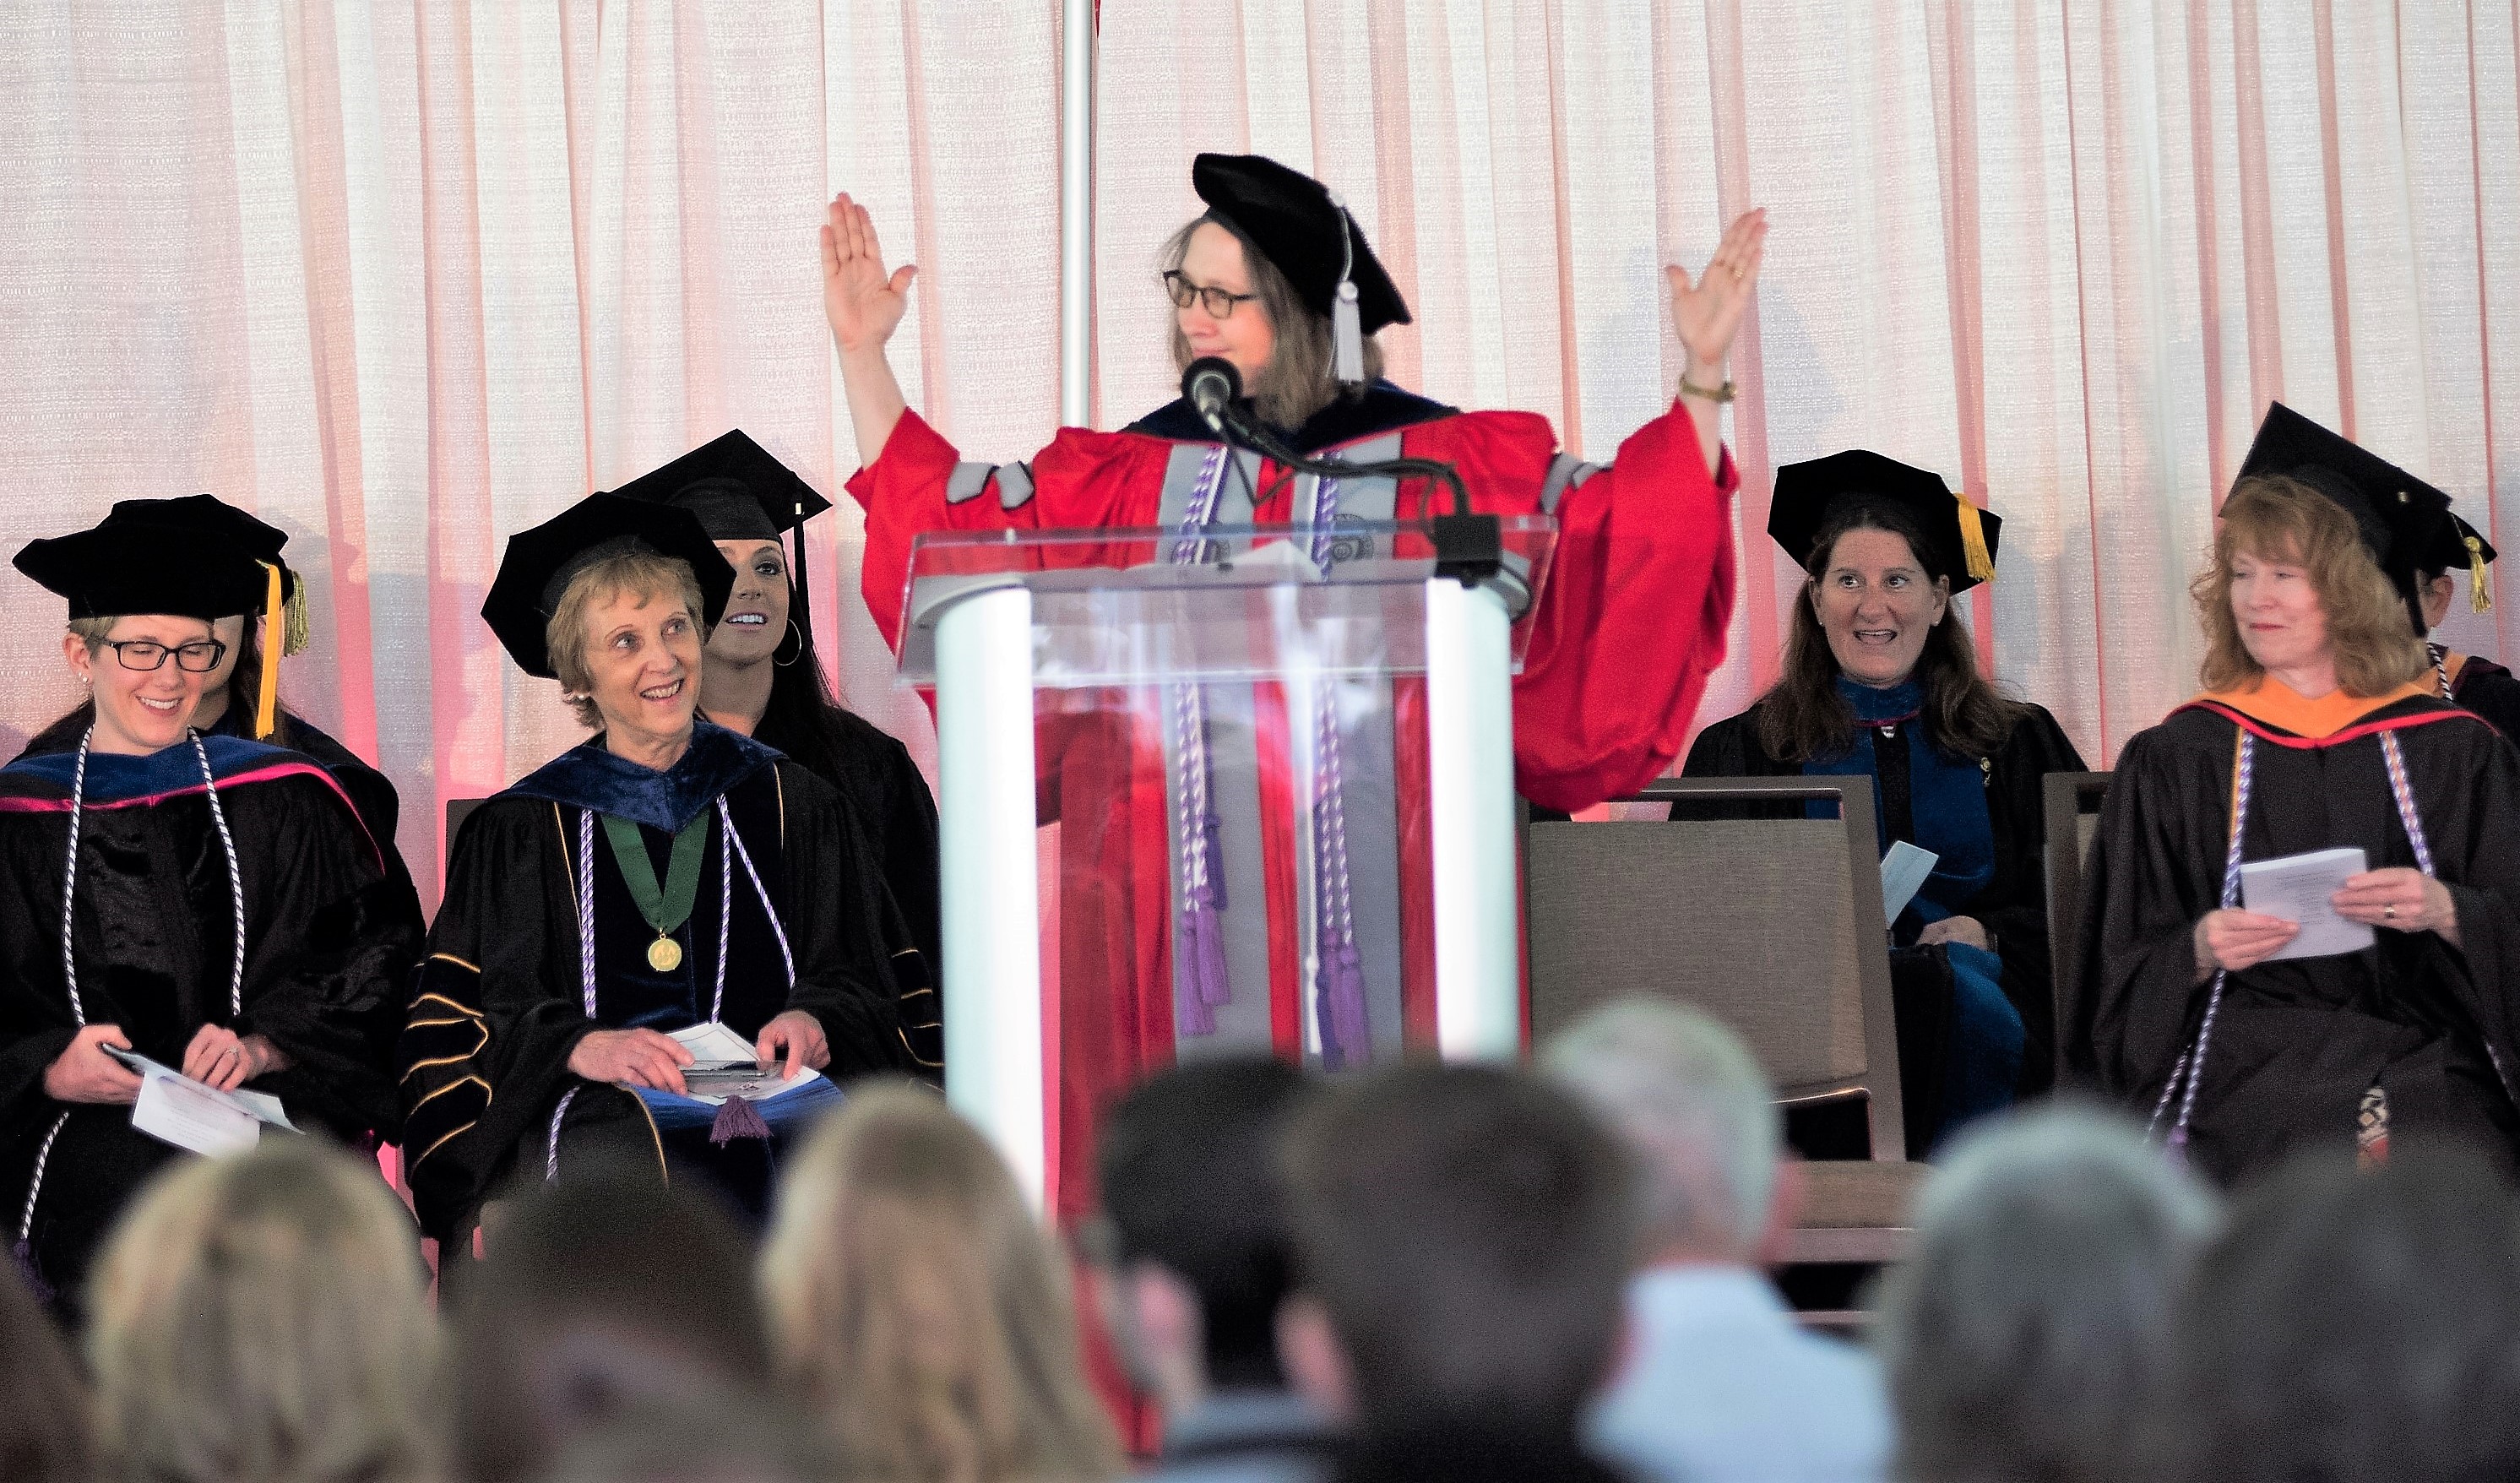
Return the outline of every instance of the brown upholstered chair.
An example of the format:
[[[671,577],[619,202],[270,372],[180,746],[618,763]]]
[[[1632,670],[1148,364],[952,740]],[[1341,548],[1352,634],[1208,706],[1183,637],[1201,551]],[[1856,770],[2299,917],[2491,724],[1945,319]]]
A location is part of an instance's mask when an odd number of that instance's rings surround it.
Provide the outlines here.
[[[1907,1161],[1887,948],[1870,787],[1848,778],[1659,779],[1631,801],[1733,805],[1758,810],[1821,799],[1836,803],[1840,818],[1527,823],[1524,859],[1531,1041],[1537,1044],[1598,1005],[1639,995],[1667,997],[1699,1007],[1742,1034],[1788,1104],[1862,1099],[1869,1131],[1870,1160],[1811,1162],[1807,1208],[1784,1256],[1787,1263],[1879,1263],[1898,1259],[1910,1236],[1906,1207],[1924,1167]]]
[[[450,861],[452,846],[463,825],[476,808],[487,799],[481,797],[453,797],[445,801],[445,852]]]
[[[2066,1011],[2081,962],[2080,917],[2086,866],[2097,834],[2099,811],[2112,777],[2109,772],[2048,773],[2044,780],[2045,860],[2058,1077],[2061,1083]]]

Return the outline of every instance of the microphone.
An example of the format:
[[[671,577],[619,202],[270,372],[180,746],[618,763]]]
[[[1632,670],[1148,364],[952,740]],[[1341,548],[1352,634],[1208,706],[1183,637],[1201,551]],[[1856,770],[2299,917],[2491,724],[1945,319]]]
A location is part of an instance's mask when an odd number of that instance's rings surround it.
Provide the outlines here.
[[[1219,356],[1204,356],[1192,361],[1183,375],[1182,393],[1205,423],[1222,432],[1222,419],[1229,405],[1242,394],[1239,374],[1232,363]]]

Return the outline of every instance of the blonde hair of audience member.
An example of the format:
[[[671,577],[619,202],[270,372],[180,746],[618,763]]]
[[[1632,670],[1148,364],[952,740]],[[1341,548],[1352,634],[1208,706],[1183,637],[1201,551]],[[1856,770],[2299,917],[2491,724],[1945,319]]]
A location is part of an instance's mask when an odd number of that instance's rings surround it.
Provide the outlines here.
[[[2267,667],[2250,648],[2231,600],[2235,561],[2244,555],[2254,562],[2299,566],[2318,600],[2338,687],[2356,697],[2377,697],[2423,675],[2430,667],[2429,653],[2411,627],[2406,599],[2373,561],[2351,515],[2334,501],[2289,476],[2264,475],[2241,480],[2222,508],[2211,562],[2190,587],[2208,649],[2199,675],[2206,691],[2222,692],[2252,687],[2266,677]]]
[[[100,1451],[120,1475],[148,1479],[369,1483],[429,1476],[437,1461],[437,1336],[412,1221],[371,1166],[309,1139],[275,1139],[250,1153],[184,1162],[154,1184],[122,1220],[92,1280],[88,1351],[96,1384]]]
[[[1757,1262],[1781,1240],[1800,1202],[1800,1166],[1781,1162],[1781,1129],[1771,1085],[1749,1050],[1731,1030],[1698,1010],[1663,1001],[1632,1000],[1597,1010],[1552,1039],[1543,1052],[1543,1069],[1611,1126],[1635,1156],[1642,1182],[1646,1261]]]
[[[762,1287],[778,1361],[837,1444],[847,1475],[919,1483],[1104,1479],[1123,1471],[1113,1432],[1083,1375],[1074,1311],[1058,1245],[1033,1218],[1004,1163],[978,1133],[925,1090],[899,1084],[861,1091],[821,1128],[785,1170],[779,1207],[762,1260]]]
[[[2069,1104],[2050,1105],[1985,1123],[1965,1136],[1917,1199],[1912,1252],[1884,1280],[1873,1342],[1886,1371],[1897,1426],[1895,1472],[1913,1483],[2105,1483],[2147,1475],[2161,1439],[2153,1432],[2172,1406],[2167,1388],[2180,1288],[2217,1228],[2217,1202],[2206,1189],[2117,1115]]]
[[[597,697],[599,682],[590,655],[590,615],[627,596],[641,607],[662,601],[669,608],[678,604],[694,637],[691,675],[682,706],[684,730],[689,730],[690,712],[698,702],[699,666],[698,655],[707,643],[703,594],[689,562],[640,550],[629,550],[597,560],[570,577],[546,626],[546,644],[553,668],[575,718],[588,729],[606,728],[610,719]]]

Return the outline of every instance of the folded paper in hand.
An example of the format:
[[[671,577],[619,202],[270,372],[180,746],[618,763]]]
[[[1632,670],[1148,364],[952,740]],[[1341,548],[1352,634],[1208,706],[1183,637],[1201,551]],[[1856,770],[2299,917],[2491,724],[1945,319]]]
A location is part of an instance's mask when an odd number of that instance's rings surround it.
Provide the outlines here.
[[[131,1114],[131,1126],[146,1135],[189,1151],[214,1155],[255,1147],[264,1124],[296,1133],[276,1097],[243,1090],[221,1092],[154,1060],[118,1047],[99,1047],[105,1054],[144,1078]]]
[[[748,1074],[733,1074],[717,1070],[703,1071],[698,1078],[686,1071],[686,1096],[692,1101],[710,1105],[721,1105],[737,1095],[756,1103],[779,1098],[821,1079],[819,1072],[801,1068],[793,1079],[781,1079],[778,1062],[771,1062]],[[691,1051],[698,1067],[735,1062],[752,1064],[756,1048],[719,1022],[706,1022],[672,1032],[670,1037]]]
[[[2267,961],[2280,961],[2348,954],[2371,947],[2376,937],[2372,926],[2339,917],[2330,899],[2348,878],[2367,871],[2365,851],[2358,847],[2342,847],[2242,864],[2242,904],[2247,911],[2301,923],[2299,934]]]

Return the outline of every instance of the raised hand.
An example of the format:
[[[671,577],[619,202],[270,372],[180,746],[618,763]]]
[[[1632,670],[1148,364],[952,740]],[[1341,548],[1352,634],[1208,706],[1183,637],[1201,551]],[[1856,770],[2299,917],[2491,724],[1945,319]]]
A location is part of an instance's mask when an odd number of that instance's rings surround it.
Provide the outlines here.
[[[1733,339],[1756,284],[1768,227],[1765,207],[1743,212],[1731,224],[1702,276],[1693,283],[1686,269],[1678,264],[1668,266],[1674,326],[1688,355],[1689,372],[1721,378]]]
[[[889,339],[906,312],[908,291],[918,269],[908,263],[887,275],[869,212],[844,193],[832,200],[820,234],[827,319],[837,346],[844,355],[880,347]]]

